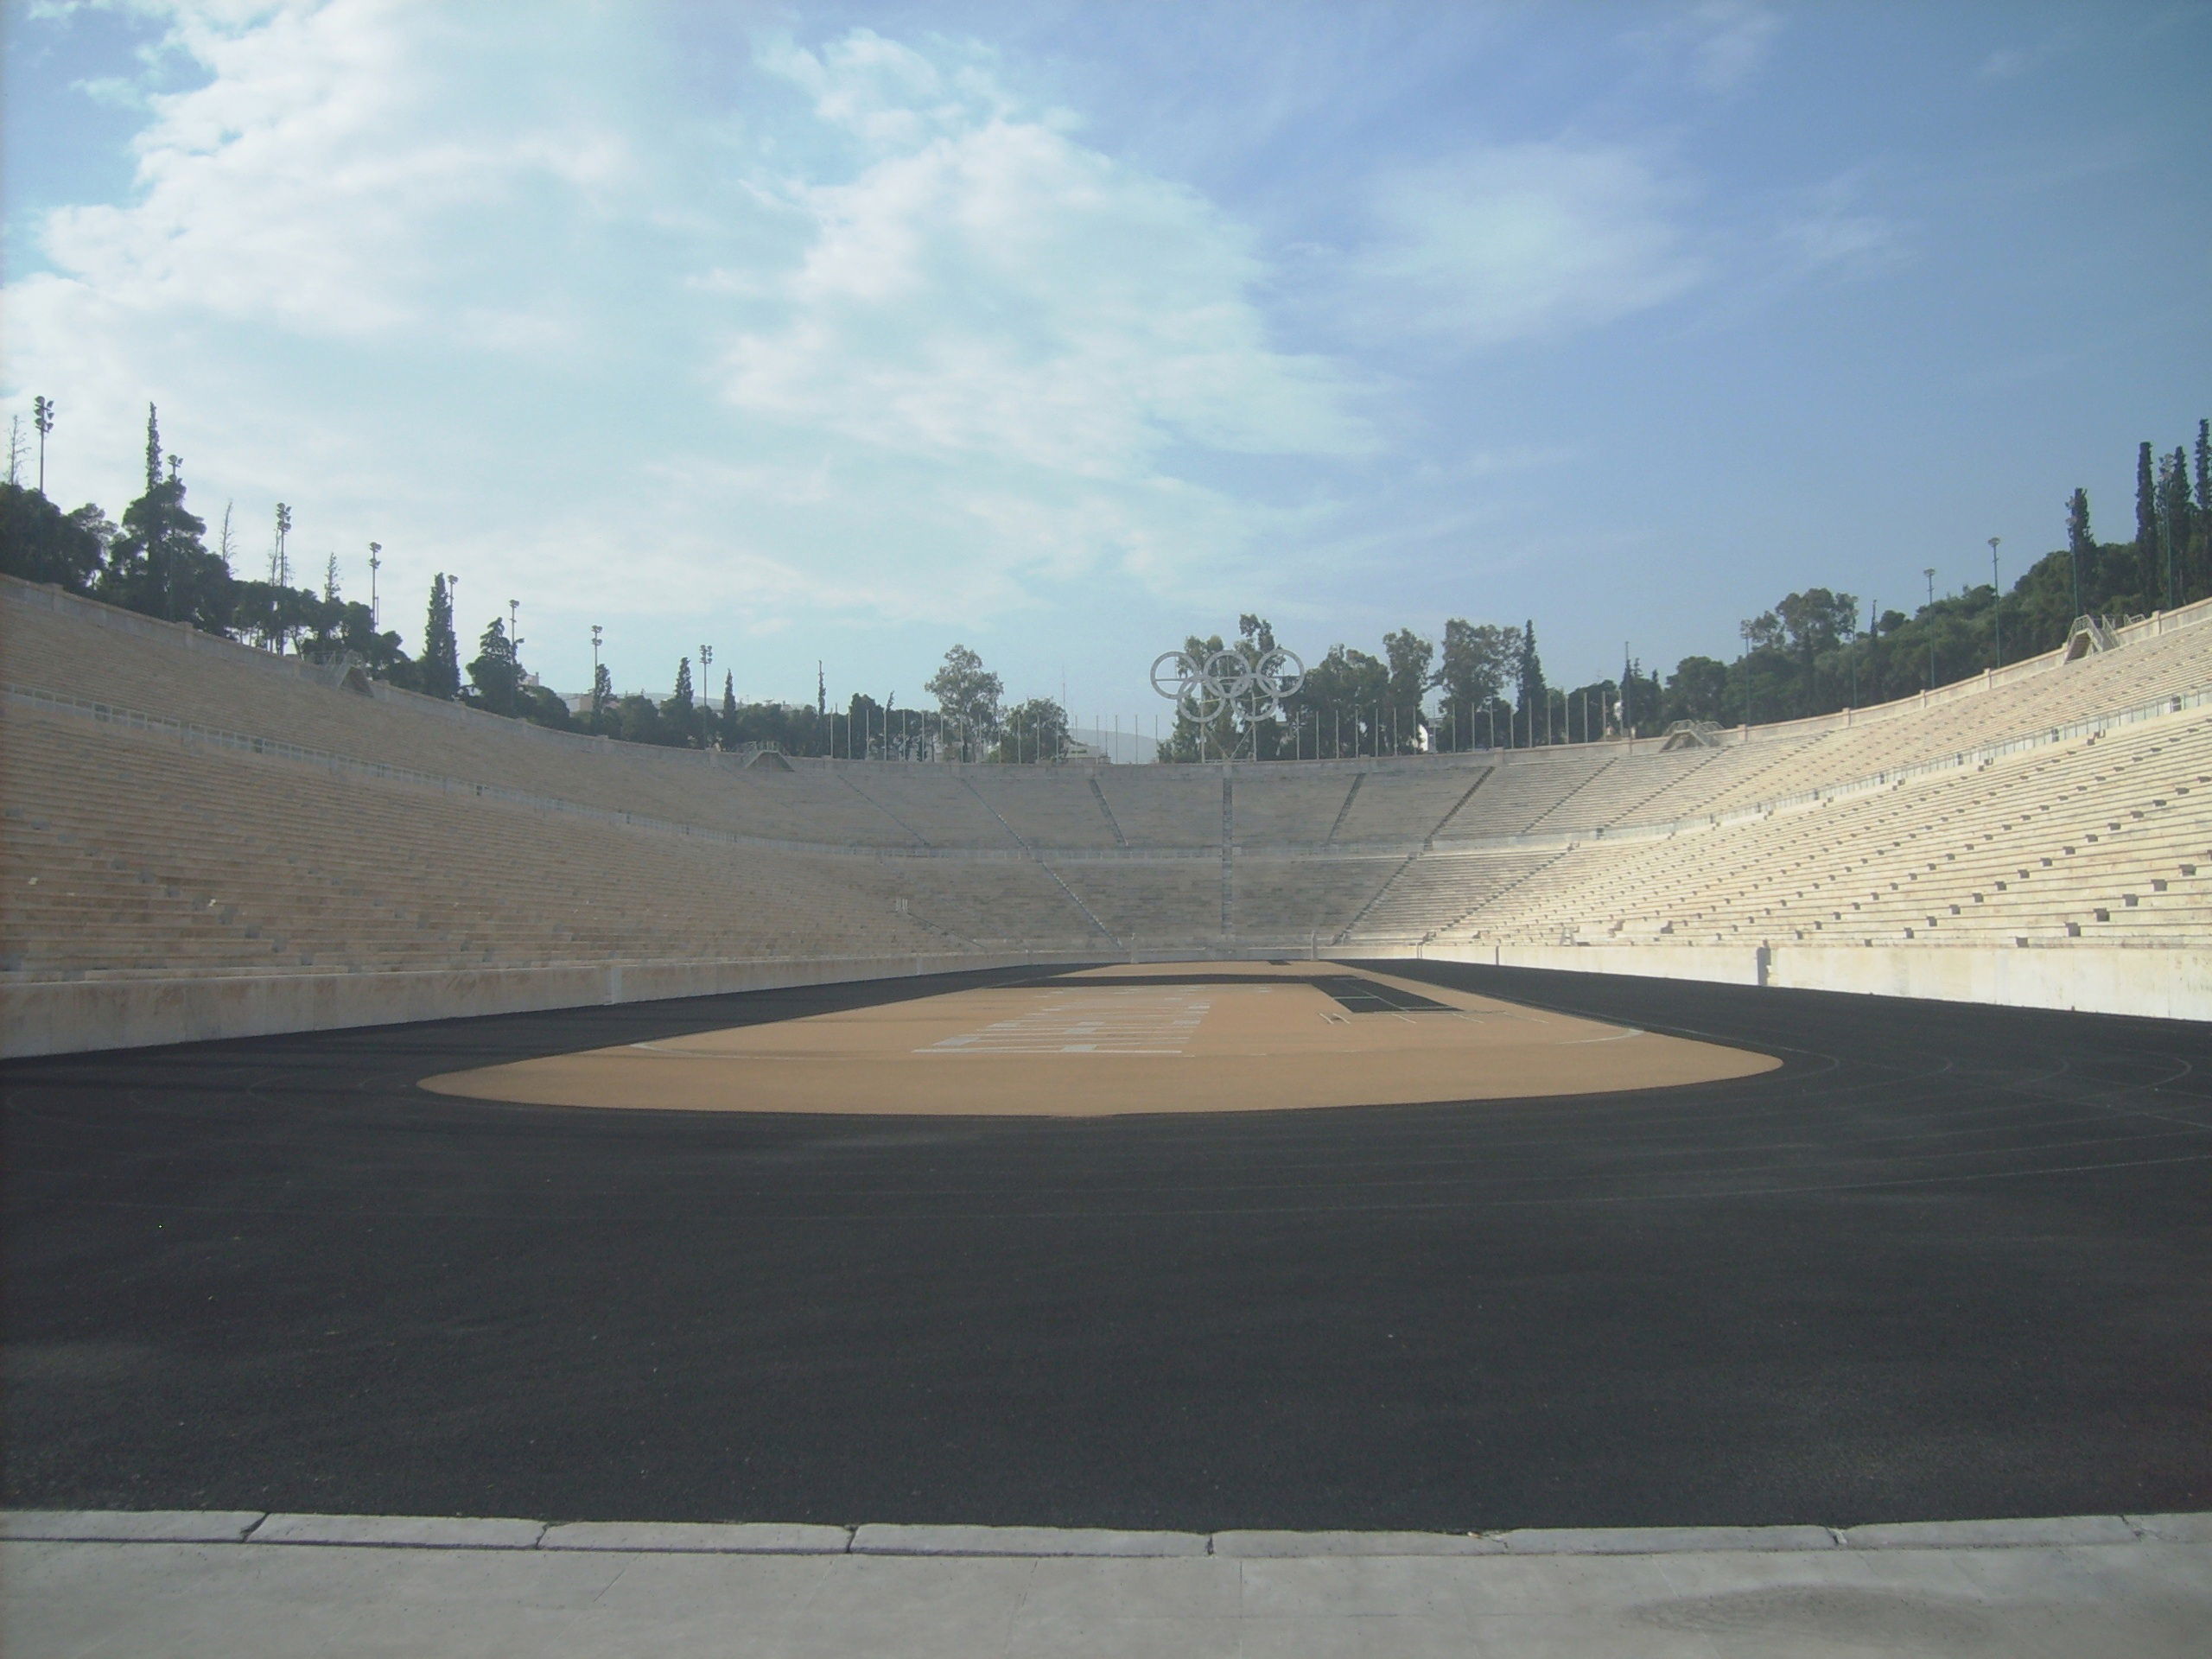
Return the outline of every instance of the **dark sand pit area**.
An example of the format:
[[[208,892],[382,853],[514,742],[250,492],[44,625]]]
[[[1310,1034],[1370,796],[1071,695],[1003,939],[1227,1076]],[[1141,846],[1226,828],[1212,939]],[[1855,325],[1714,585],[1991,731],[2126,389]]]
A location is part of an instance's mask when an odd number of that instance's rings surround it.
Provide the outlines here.
[[[1449,988],[1321,963],[1253,963],[1100,967],[1020,985],[991,987],[454,1071],[422,1080],[432,1092],[512,1103],[728,1112],[1079,1116],[1157,1113],[1238,1112],[1599,1094],[1738,1078],[1772,1070],[1781,1063],[1767,1054],[1560,1014]]]

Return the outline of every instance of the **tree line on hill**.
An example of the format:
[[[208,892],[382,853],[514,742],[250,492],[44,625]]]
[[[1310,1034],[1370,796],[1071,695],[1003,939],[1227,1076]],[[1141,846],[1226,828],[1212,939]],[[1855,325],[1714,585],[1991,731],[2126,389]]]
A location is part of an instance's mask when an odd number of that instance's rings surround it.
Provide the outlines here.
[[[1528,747],[1662,733],[1679,721],[1730,726],[1795,719],[1891,701],[2059,648],[2080,616],[2123,620],[2212,596],[2212,422],[2200,421],[2194,445],[2161,454],[2147,442],[2139,448],[2135,537],[2119,543],[2095,539],[2086,490],[2076,488],[2065,504],[2065,545],[2039,558],[2001,594],[1994,580],[1942,595],[1931,591],[1915,609],[1861,607],[1856,596],[1820,587],[1790,594],[1738,628],[1745,650],[1732,662],[1692,654],[1663,677],[1630,659],[1619,676],[1567,687],[1547,683],[1532,620],[1516,626],[1447,620],[1439,645],[1407,628],[1385,634],[1380,657],[1339,643],[1311,665],[1298,690],[1273,708],[1224,707],[1203,721],[1182,709],[1160,759],[1186,761],[1231,754],[1313,758]],[[1185,652],[1201,662],[1226,648],[1254,668],[1277,643],[1266,620],[1245,613],[1234,639],[1190,637]]]
[[[2003,594],[1993,582],[1929,598],[1913,610],[1860,608],[1856,596],[1819,587],[1792,594],[1738,626],[1745,650],[1732,662],[1692,654],[1665,677],[1629,660],[1620,676],[1568,687],[1547,683],[1532,620],[1516,626],[1447,620],[1440,645],[1405,628],[1384,635],[1381,656],[1336,644],[1279,703],[1179,710],[1160,759],[1311,758],[1540,746],[1656,734],[1681,721],[1727,726],[1796,718],[1891,700],[2057,648],[2081,615],[2126,617],[2212,596],[2212,422],[2199,421],[2193,452],[2139,448],[2135,537],[2120,543],[2095,539],[2085,490],[2066,502],[2065,546],[2038,559]],[[38,399],[39,483],[22,484],[20,432],[12,435],[0,505],[0,571],[313,661],[346,658],[388,684],[544,725],[661,746],[731,748],[760,742],[801,754],[1023,763],[1058,760],[1071,748],[1066,712],[1049,697],[1005,706],[1002,683],[967,646],[955,645],[925,689],[937,709],[901,708],[860,693],[833,712],[820,685],[812,705],[739,701],[727,671],[718,700],[695,683],[690,658],[680,660],[669,697],[617,694],[603,663],[580,711],[528,675],[508,619],[493,618],[462,664],[448,575],[433,578],[420,654],[410,658],[367,606],[340,595],[334,558],[320,590],[293,585],[287,545],[290,511],[279,504],[267,580],[238,577],[228,507],[213,550],[204,521],[188,510],[180,457],[162,451],[156,410],[148,408],[144,490],[115,523],[92,503],[65,513],[44,494],[44,448],[54,406]],[[1201,661],[1227,649],[1254,668],[1277,643],[1266,619],[1245,613],[1234,639],[1191,637],[1185,649]]]

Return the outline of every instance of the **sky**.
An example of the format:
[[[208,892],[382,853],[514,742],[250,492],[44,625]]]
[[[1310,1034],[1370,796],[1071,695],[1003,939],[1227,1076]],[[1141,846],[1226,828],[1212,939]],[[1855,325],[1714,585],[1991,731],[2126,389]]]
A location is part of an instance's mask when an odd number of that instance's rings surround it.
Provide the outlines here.
[[[1075,716],[1149,728],[1153,658],[1255,611],[1306,658],[1448,619],[1534,624],[1554,683],[1738,650],[1738,622],[1813,584],[1897,607],[1987,578],[1994,535],[2007,581],[2063,539],[2063,500],[2083,486],[2105,538],[2132,536],[2135,445],[2185,443],[2212,406],[2212,5],[2195,4],[828,4],[5,0],[0,407],[55,400],[48,492],[118,512],[140,487],[148,403],[213,538],[228,507],[240,575],[265,575],[276,504],[289,505],[296,575],[366,598],[373,540],[383,617],[415,646],[433,573],[454,572],[465,641],[518,601],[524,664],[563,690],[588,684],[594,623],[619,688],[665,692],[702,643],[745,699],[871,694],[910,707],[950,645],[971,646],[1019,697],[1063,696]]]

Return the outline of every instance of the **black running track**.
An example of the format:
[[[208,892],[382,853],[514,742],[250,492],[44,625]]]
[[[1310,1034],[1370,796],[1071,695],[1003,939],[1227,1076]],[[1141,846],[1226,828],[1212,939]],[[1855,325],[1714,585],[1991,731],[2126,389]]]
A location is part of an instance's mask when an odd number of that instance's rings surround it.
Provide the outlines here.
[[[12,1506],[200,1507],[575,1517],[1337,1529],[1805,1522],[2212,1509],[2212,1027],[1656,982],[1396,964],[1393,971],[1619,1021],[1769,1049],[1788,1063],[1766,1077],[1630,1096],[1220,1116],[933,1121],[599,1112],[470,1103],[419,1092],[412,1080],[448,1068],[929,994],[976,979],[830,988],[19,1062],[6,1066],[6,1502]]]

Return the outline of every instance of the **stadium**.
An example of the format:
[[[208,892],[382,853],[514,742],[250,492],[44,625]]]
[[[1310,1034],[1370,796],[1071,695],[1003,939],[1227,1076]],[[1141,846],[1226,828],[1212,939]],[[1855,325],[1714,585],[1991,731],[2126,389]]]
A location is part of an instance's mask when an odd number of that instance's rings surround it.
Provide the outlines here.
[[[10,579],[5,584],[9,754],[8,1053],[22,1055],[1046,963],[1350,957],[1536,968],[2198,1020],[2212,1018],[2205,921],[2212,893],[2212,602],[2107,630],[2086,620],[2066,649],[1887,706],[1770,727],[1461,754],[1172,766],[917,764],[658,749],[535,728]]]
[[[2035,1590],[1951,1596],[1957,1563],[2133,1551],[2155,1586],[2212,1498],[2206,1307],[2184,1240],[2201,1236],[2212,1003],[2212,601],[2076,636],[2065,650],[1893,705],[1786,725],[1538,749],[1314,761],[972,766],[657,749],[544,730],[10,578],[2,579],[11,1545],[99,1577],[53,1581],[29,1602],[177,1637],[175,1587],[226,1583],[239,1541],[309,1546],[220,1597],[284,1643],[302,1616],[382,1629],[386,1596],[429,1597],[413,1644],[535,1592],[439,1578],[441,1551],[568,1551],[620,1621],[683,1619],[701,1583],[651,1585],[702,1551],[755,1619],[797,1559],[942,1562],[951,1580],[861,1578],[804,1624],[834,1631],[952,1593],[957,1617],[1038,1617],[1054,1564],[1204,1572],[1210,1596],[1283,1594],[1268,1573],[1382,1555],[1393,1587],[1298,1592],[1300,1630],[1468,1586],[1420,1571],[1529,1570],[1563,1630],[1632,1618],[1961,1639],[1993,1618],[2054,1618]],[[2194,1604],[2104,1578],[2065,1590],[2056,1633],[2108,1615],[2186,1651]],[[1080,1628],[1176,1643],[1183,1579],[1130,1580]],[[1866,1589],[1828,1552],[1880,1550],[1899,1574]],[[1622,1562],[1612,1578],[1541,1576],[1592,1550]],[[1650,1552],[1705,1584],[1634,1578]]]
[[[747,1659],[2204,1659],[2212,1627],[2212,7],[1820,7],[1760,0],[1439,4],[439,6],[431,0],[27,0],[0,13],[7,443],[0,517],[0,1653],[11,1659],[743,1656]]]

